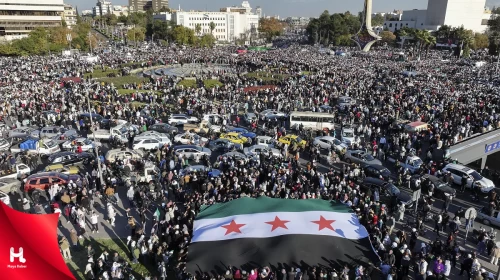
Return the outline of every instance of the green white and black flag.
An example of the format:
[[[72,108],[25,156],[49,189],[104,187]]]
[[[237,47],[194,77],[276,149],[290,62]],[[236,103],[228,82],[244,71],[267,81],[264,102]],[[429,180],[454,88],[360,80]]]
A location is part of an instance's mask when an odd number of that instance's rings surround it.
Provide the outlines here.
[[[289,266],[301,267],[314,266],[324,266],[340,269],[346,264],[353,265],[361,264],[365,266],[370,262],[377,263],[379,259],[370,243],[367,232],[350,208],[342,204],[321,200],[287,200],[262,197],[257,199],[251,198],[242,198],[221,204],[217,204],[203,208],[194,221],[192,242],[188,250],[188,271],[192,273],[201,272],[224,273],[229,265],[246,269],[268,266],[277,268]]]

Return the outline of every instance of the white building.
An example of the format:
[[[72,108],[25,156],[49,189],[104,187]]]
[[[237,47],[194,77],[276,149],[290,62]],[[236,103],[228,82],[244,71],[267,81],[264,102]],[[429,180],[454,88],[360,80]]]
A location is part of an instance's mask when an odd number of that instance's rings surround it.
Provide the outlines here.
[[[93,11],[91,10],[82,10],[81,13],[82,16],[91,16],[93,15]]]
[[[290,27],[296,27],[296,28],[300,27],[304,27],[308,25],[310,20],[310,18],[306,17],[289,17],[284,20],[289,24]]]
[[[0,39],[7,40],[17,39],[28,36],[27,34],[38,27],[54,27],[61,26],[62,20],[62,16],[64,12],[64,5],[63,0],[3,0],[0,4]]]
[[[177,11],[172,14],[172,18],[175,23],[192,29],[195,29],[199,23],[201,27],[201,32],[199,35],[207,34],[211,33],[210,24],[212,21],[215,25],[213,32],[213,34],[216,39],[220,41],[233,41],[243,36],[242,34],[249,34],[257,31],[259,19],[258,15],[252,13],[251,10],[252,10],[247,1],[244,1],[241,7],[231,7],[223,8],[218,12],[190,11]]]
[[[77,13],[76,9],[72,6],[67,4],[64,4],[64,12],[62,16],[63,20],[65,21],[67,26],[70,28],[75,25],[76,25],[77,19]]]
[[[127,16],[129,13],[129,7],[127,6],[115,6],[117,5],[113,6],[113,14],[117,16],[117,17],[121,15]]]
[[[163,12],[153,15],[153,19],[156,20],[167,21],[171,21],[172,19],[172,13]]]
[[[103,16],[114,13],[113,12],[113,6],[111,2],[109,1],[102,0],[98,0],[95,7],[93,7],[93,16]]]
[[[491,15],[485,15],[485,6],[486,0],[428,0],[428,5],[426,10],[410,10],[404,11],[400,21],[384,21],[384,28],[394,31],[405,26],[412,28],[431,30],[438,30],[441,25],[448,25],[452,27],[458,27],[462,26],[475,32],[485,32],[487,22],[483,20]]]

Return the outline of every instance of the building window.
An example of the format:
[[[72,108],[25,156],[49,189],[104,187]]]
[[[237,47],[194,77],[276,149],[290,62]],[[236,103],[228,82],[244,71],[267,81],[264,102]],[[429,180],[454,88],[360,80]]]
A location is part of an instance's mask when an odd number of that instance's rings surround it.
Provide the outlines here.
[[[389,27],[392,27],[392,23],[391,24],[390,22]]]

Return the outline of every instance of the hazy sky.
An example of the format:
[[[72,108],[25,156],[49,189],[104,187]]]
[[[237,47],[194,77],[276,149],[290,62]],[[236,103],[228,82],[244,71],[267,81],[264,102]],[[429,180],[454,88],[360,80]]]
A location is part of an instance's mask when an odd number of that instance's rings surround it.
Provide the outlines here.
[[[352,13],[356,13],[362,9],[363,5],[363,0],[352,0],[348,1],[340,0],[250,0],[249,2],[252,8],[260,5],[266,15],[273,15],[277,14],[283,17],[292,16],[316,17],[325,9],[331,12],[342,12],[349,11]],[[169,0],[169,7],[177,9],[180,3],[183,10],[189,10],[193,9],[200,10],[217,11],[222,7],[232,6],[241,4],[242,0]],[[388,12],[397,9],[401,10],[416,9],[425,9],[427,5],[428,0],[373,0],[373,12]],[[95,5],[96,0],[64,0],[66,3],[78,6],[79,11],[90,9]],[[114,5],[128,5],[128,0],[111,0]],[[489,5],[493,5],[500,4],[500,0],[487,0]]]

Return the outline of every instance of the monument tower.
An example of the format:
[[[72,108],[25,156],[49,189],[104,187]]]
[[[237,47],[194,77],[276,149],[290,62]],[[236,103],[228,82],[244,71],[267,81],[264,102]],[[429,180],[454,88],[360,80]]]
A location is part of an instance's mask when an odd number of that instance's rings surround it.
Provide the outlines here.
[[[381,40],[381,37],[375,34],[373,31],[371,24],[372,4],[372,0],[364,0],[364,7],[362,15],[362,22],[361,27],[357,34],[355,34],[352,38],[357,44],[360,48],[362,50],[365,52],[369,51],[372,45],[377,41]]]

